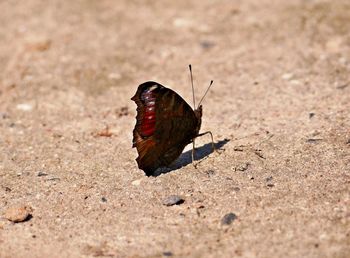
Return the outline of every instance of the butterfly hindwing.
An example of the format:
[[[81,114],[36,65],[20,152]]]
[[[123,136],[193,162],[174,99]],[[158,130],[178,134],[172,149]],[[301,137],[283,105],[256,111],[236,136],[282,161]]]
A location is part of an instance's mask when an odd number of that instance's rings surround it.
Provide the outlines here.
[[[182,152],[184,148],[198,133],[200,123],[196,117],[194,112],[190,106],[175,92],[155,82],[145,82],[139,86],[135,96],[131,98],[137,103],[137,109],[136,124],[133,133],[133,147],[136,147],[139,155],[137,161],[140,169],[143,169],[147,175],[151,175],[157,168],[168,165],[174,161]]]

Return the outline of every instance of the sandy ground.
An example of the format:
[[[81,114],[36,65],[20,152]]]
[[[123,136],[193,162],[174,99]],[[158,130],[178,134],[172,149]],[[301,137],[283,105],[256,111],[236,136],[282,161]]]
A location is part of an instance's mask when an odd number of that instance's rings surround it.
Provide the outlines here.
[[[3,1],[0,6],[0,217],[0,257],[339,257],[350,258],[350,1],[313,0],[279,1],[275,0],[223,1],[204,0],[200,1],[95,1],[91,0],[69,1]],[[135,123],[136,105],[130,99],[141,82],[153,80],[172,88],[191,103],[192,98],[187,65],[193,64],[197,100],[201,97],[212,78],[215,84],[204,102],[203,131],[211,130],[219,147],[225,150],[219,154],[210,152],[210,136],[197,140],[198,169],[190,165],[190,145],[175,164],[158,177],[146,177],[136,164],[137,151],[131,148],[132,132]],[[21,223],[12,223],[5,218],[6,211],[19,205],[30,207],[32,217]],[[170,195],[179,195],[185,200],[183,204],[167,207],[162,201]],[[232,212],[238,217],[229,225],[222,225],[222,217]],[[109,135],[102,135],[107,125]]]

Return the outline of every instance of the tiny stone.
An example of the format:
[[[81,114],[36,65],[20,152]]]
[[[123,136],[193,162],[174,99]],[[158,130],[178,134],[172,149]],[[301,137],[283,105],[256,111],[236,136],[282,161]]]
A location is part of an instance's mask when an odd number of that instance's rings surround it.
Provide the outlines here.
[[[103,202],[107,202],[107,199],[104,197],[102,197],[101,200]]]
[[[306,142],[311,143],[317,143],[323,140],[324,139],[318,138],[310,138],[306,140]]]
[[[163,255],[169,257],[169,256],[173,256],[173,253],[169,251],[165,251],[167,252],[163,252]]]
[[[267,158],[263,155],[261,150],[260,149],[256,149],[254,152],[257,156],[263,159],[265,159]]]
[[[271,184],[267,184],[267,187],[274,187],[274,184],[270,183]]]
[[[294,74],[292,73],[286,73],[282,75],[282,79],[287,80],[291,80],[294,76]]]
[[[44,172],[40,171],[39,171],[37,175],[39,177],[43,176],[47,176],[48,174]]]
[[[15,107],[19,110],[24,111],[31,111],[33,108],[33,106],[29,104],[23,103],[21,104],[19,104]]]
[[[236,167],[236,170],[239,171],[243,171],[247,170],[250,165],[250,163],[248,162],[241,164]]]
[[[13,190],[10,188],[5,186],[4,188],[6,192],[11,192]]]
[[[229,213],[227,214],[222,218],[221,223],[223,225],[228,225],[232,224],[233,221],[237,219],[237,216],[233,213]]]
[[[294,85],[299,85],[302,83],[298,80],[290,80],[290,83]]]
[[[31,215],[30,212],[32,212],[32,211],[31,207],[25,206],[14,206],[7,209],[4,214],[4,217],[10,221],[17,223],[18,222],[22,222],[27,220],[30,219]]]
[[[117,113],[119,117],[126,116],[129,114],[129,111],[127,106],[123,106],[125,107],[121,107],[119,111],[116,111],[116,113]]]
[[[54,177],[46,179],[46,181],[60,181],[60,178],[56,177]]]
[[[183,18],[177,18],[173,21],[173,25],[176,27],[190,27],[191,25],[191,21],[188,20]]]
[[[268,182],[274,179],[272,178],[274,177],[270,176],[266,178],[267,183]]]
[[[136,180],[135,179],[132,183],[132,185],[137,186],[139,186],[140,185],[142,180],[140,179]]]
[[[234,151],[243,151],[243,146],[236,146],[238,147],[234,147]]]
[[[122,75],[119,73],[110,73],[108,76],[109,79],[114,80],[118,80],[122,78]]]
[[[204,172],[209,176],[211,176],[215,174],[215,171],[211,169],[207,170]]]
[[[309,114],[309,119],[313,118],[315,115],[316,114],[312,112],[310,113]]]
[[[185,200],[179,196],[175,195],[170,195],[172,196],[169,196],[163,200],[163,205],[168,206],[176,205],[180,205],[180,204],[184,203]]]
[[[214,45],[215,47],[215,43],[210,41],[204,40],[200,42],[201,47],[205,49],[208,49],[213,47]]]

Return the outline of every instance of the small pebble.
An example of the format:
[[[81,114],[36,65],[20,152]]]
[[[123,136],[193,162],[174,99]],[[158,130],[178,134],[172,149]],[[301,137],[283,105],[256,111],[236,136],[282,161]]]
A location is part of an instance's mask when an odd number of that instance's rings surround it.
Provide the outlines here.
[[[207,170],[205,172],[209,177],[213,175],[215,175],[215,171],[211,169]]]
[[[101,200],[103,202],[107,202],[107,199],[104,197],[102,197]]]
[[[15,107],[19,110],[24,111],[31,111],[33,108],[33,106],[29,104],[23,103],[21,104],[19,104]]]
[[[108,78],[112,80],[118,80],[122,78],[122,75],[121,74],[116,72],[117,73],[112,73],[108,74]]]
[[[5,186],[4,188],[5,192],[11,192],[13,190],[10,188]]]
[[[300,85],[301,83],[301,81],[297,80],[290,80],[290,83],[294,85]]]
[[[163,252],[163,256],[170,257],[168,256],[173,256],[173,253],[169,251],[165,251],[167,252]]]
[[[39,177],[43,176],[47,176],[48,174],[44,172],[40,171],[39,171],[37,175]]]
[[[193,23],[189,20],[182,18],[177,18],[173,20],[173,25],[176,27],[184,27],[182,28],[190,27],[192,24]]]
[[[117,111],[116,112],[119,118],[120,117],[127,116],[129,113],[128,107],[127,106],[123,106],[125,107],[122,107]]]
[[[232,224],[233,221],[237,219],[237,216],[233,213],[229,213],[227,214],[222,218],[221,223],[223,225],[228,225]]]
[[[163,205],[168,206],[176,205],[180,205],[180,204],[184,203],[185,200],[179,196],[175,195],[170,195],[172,196],[169,196],[163,200]]]
[[[310,113],[309,114],[309,119],[313,118],[315,115],[316,114],[312,112]]]
[[[259,157],[263,159],[265,159],[267,158],[263,155],[262,150],[258,149],[254,150],[254,153]]]
[[[140,185],[142,180],[140,179],[136,180],[135,179],[132,183],[132,185],[137,186],[139,186]]]
[[[27,220],[31,217],[32,208],[28,206],[14,206],[7,209],[4,214],[4,217],[10,221],[17,223],[19,222],[23,222]]]
[[[270,176],[266,178],[267,183],[268,182],[273,180],[273,178],[274,177]]]
[[[38,51],[40,52],[48,50],[51,46],[51,40],[42,38],[32,38],[34,39],[30,39],[27,43],[26,41],[26,50],[33,51]]]
[[[238,147],[234,147],[234,151],[244,151],[243,146],[236,146]]]
[[[294,76],[294,74],[292,73],[286,73],[282,75],[282,79],[285,80],[291,80]]]
[[[204,40],[200,42],[201,47],[204,49],[209,49],[213,47],[214,45],[215,47],[215,43],[211,41]]]
[[[61,179],[57,177],[53,177],[46,179],[46,181],[60,181]]]
[[[240,188],[238,187],[233,187],[233,191],[235,192],[239,192],[240,190]]]
[[[323,140],[324,139],[318,138],[310,138],[306,140],[306,142],[311,143],[317,143]]]
[[[244,171],[248,169],[250,165],[250,163],[248,162],[241,164],[236,167],[235,170],[238,171]]]

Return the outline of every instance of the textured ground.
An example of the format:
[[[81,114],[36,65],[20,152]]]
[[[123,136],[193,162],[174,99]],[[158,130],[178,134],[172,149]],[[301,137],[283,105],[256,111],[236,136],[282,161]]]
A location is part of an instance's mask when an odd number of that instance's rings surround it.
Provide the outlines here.
[[[13,223],[0,218],[0,257],[336,257],[350,257],[350,3],[346,0],[279,1],[275,0],[223,1],[204,0],[200,1],[96,1],[90,0],[68,1],[2,1],[0,7],[0,217],[11,207],[24,205],[32,209],[32,218],[22,223]],[[167,173],[148,179],[137,167],[135,160],[137,153],[131,146],[136,106],[130,99],[139,84],[147,80],[155,80],[174,89],[190,103],[192,98],[187,66],[193,64],[197,99],[203,94],[210,80],[214,79],[214,85],[204,104],[203,131],[211,130],[218,144],[225,150],[220,154],[210,154],[209,136],[198,140],[198,170],[190,164],[190,153],[186,151]],[[168,207],[162,204],[164,198],[174,194],[185,198],[184,204]],[[224,226],[220,223],[224,215],[231,212],[237,216],[230,226]],[[102,136],[106,125],[112,135]]]

